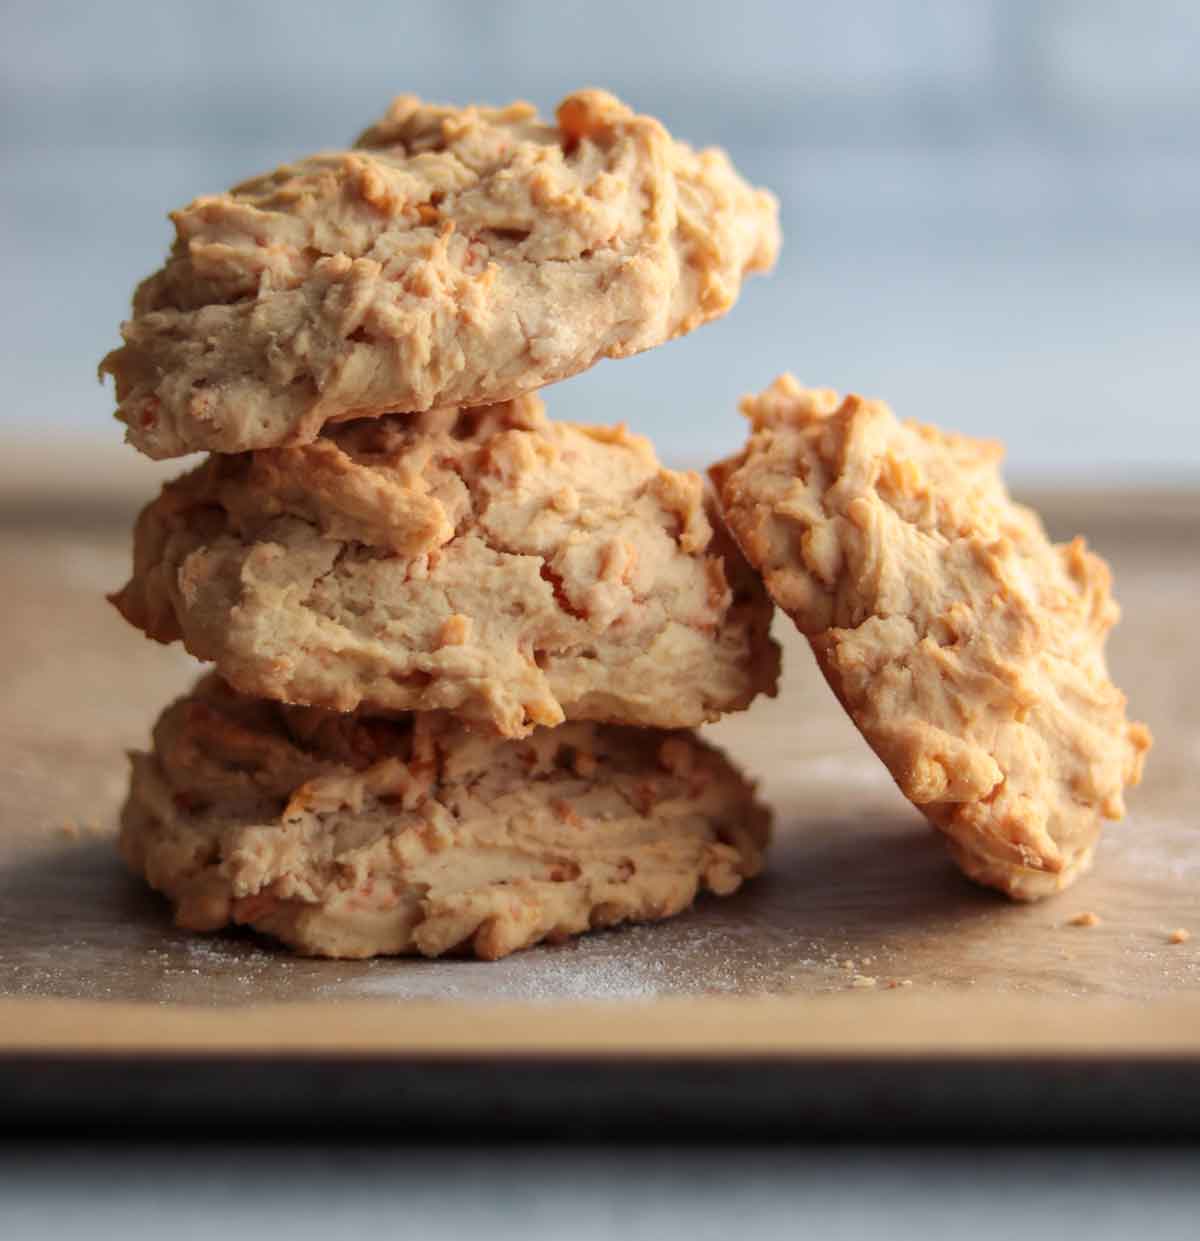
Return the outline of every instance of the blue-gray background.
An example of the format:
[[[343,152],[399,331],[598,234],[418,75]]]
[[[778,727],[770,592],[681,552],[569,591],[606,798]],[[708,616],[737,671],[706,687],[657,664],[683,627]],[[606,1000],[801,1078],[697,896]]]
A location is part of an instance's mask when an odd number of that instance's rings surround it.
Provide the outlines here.
[[[372,4],[300,0],[71,4],[5,3],[0,100],[2,331],[5,384],[0,441],[47,436],[116,441],[109,393],[94,382],[94,363],[113,344],[135,280],[157,266],[170,236],[164,213],[187,199],[311,150],[345,143],[400,90],[448,101],[530,99],[546,110],[577,85],[605,85],[696,144],[725,144],[747,176],[774,189],[783,202],[785,256],[773,277],[753,280],[731,317],[634,361],[607,363],[548,394],[552,414],[580,420],[628,420],[674,462],[702,462],[739,442],[735,397],[789,368],[807,382],[884,395],[901,413],[1008,440],[1013,474],[1105,482],[1200,478],[1198,306],[1200,293],[1200,7],[1191,0],[856,0],[852,3],[453,2]]]

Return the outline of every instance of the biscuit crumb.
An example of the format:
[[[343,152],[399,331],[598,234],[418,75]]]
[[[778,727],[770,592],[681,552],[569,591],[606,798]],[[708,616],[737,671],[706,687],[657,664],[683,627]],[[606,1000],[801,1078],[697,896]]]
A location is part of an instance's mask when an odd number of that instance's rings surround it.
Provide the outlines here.
[[[875,977],[859,974],[855,974],[851,982],[851,986],[856,989],[866,989],[876,987],[878,981]]]
[[[852,971],[855,967],[855,963],[853,959],[844,959],[841,963],[841,968],[848,971]]]
[[[572,514],[578,511],[579,505],[579,494],[573,486],[565,485],[550,497],[550,506],[560,513]]]
[[[1085,911],[1077,914],[1068,920],[1068,925],[1088,928],[1096,926],[1101,923],[1101,918],[1095,913],[1091,911]]]
[[[573,827],[582,827],[583,823],[569,802],[562,798],[553,800],[550,804],[555,815],[563,822]]]
[[[471,618],[462,614],[455,613],[446,618],[443,622],[437,638],[437,645],[438,649],[450,646],[466,645],[471,634],[472,626]]]
[[[1173,929],[1168,936],[1168,942],[1172,944],[1180,944],[1188,942],[1191,937],[1190,931],[1181,927]]]

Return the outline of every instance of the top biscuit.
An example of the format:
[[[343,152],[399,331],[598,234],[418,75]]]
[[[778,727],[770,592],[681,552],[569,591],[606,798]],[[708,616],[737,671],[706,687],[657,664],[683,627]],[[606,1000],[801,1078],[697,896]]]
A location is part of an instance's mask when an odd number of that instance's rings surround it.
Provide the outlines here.
[[[1089,863],[1102,819],[1123,816],[1123,785],[1137,783],[1151,736],[1143,725],[1127,721],[1124,696],[1109,680],[1103,650],[1106,633],[1118,617],[1107,566],[1079,540],[1052,545],[1035,513],[1011,501],[998,474],[1001,446],[898,420],[884,403],[803,388],[786,375],[765,392],[742,403],[753,429],[745,451],[711,470],[725,518],[748,559],[762,574],[771,594],[809,639],[827,680],[908,798],[950,839],[951,852],[968,875],[1019,899],[1039,898],[1065,886]]]
[[[195,202],[172,215],[178,236],[165,266],[138,287],[121,346],[101,361],[100,374],[112,374],[128,440],[152,458],[168,458],[199,450],[230,452],[312,441],[326,422],[379,414],[501,402],[584,370],[601,358],[626,356],[658,345],[726,312],[736,300],[744,273],[770,268],[779,248],[776,201],[742,181],[720,149],[695,151],[603,91],[587,90],[568,96],[557,108],[557,125],[546,124],[526,102],[499,109],[434,107],[404,95],[349,150],[317,155]]]

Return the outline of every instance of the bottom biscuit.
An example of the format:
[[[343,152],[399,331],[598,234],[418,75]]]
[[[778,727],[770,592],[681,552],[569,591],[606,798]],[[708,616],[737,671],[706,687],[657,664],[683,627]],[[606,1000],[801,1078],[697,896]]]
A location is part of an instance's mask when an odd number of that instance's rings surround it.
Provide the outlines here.
[[[508,741],[471,732],[445,715],[421,712],[383,720],[247,699],[210,675],[163,713],[154,730],[154,752],[133,754],[131,790],[122,817],[120,848],[129,867],[175,903],[177,925],[202,932],[244,923],[308,955],[359,959],[381,954],[439,955],[458,949],[492,960],[544,939],[557,940],[597,927],[665,918],[686,909],[701,889],[727,895],[760,870],[770,819],[747,782],[721,754],[689,733],[573,722]]]

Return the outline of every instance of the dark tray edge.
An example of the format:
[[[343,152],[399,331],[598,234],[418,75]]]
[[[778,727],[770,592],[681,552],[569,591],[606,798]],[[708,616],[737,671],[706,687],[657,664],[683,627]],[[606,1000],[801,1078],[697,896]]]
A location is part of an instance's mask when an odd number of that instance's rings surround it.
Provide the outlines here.
[[[490,1059],[471,1057],[186,1056],[156,1057],[21,1054],[0,1056],[0,1095],[5,1101],[0,1132],[71,1136],[85,1131],[127,1135],[155,1132],[385,1133],[434,1138],[504,1134],[525,1137],[830,1138],[874,1140],[955,1135],[999,1139],[1200,1137],[1200,1059],[1179,1056],[989,1057],[901,1057],[609,1058],[589,1057]]]

